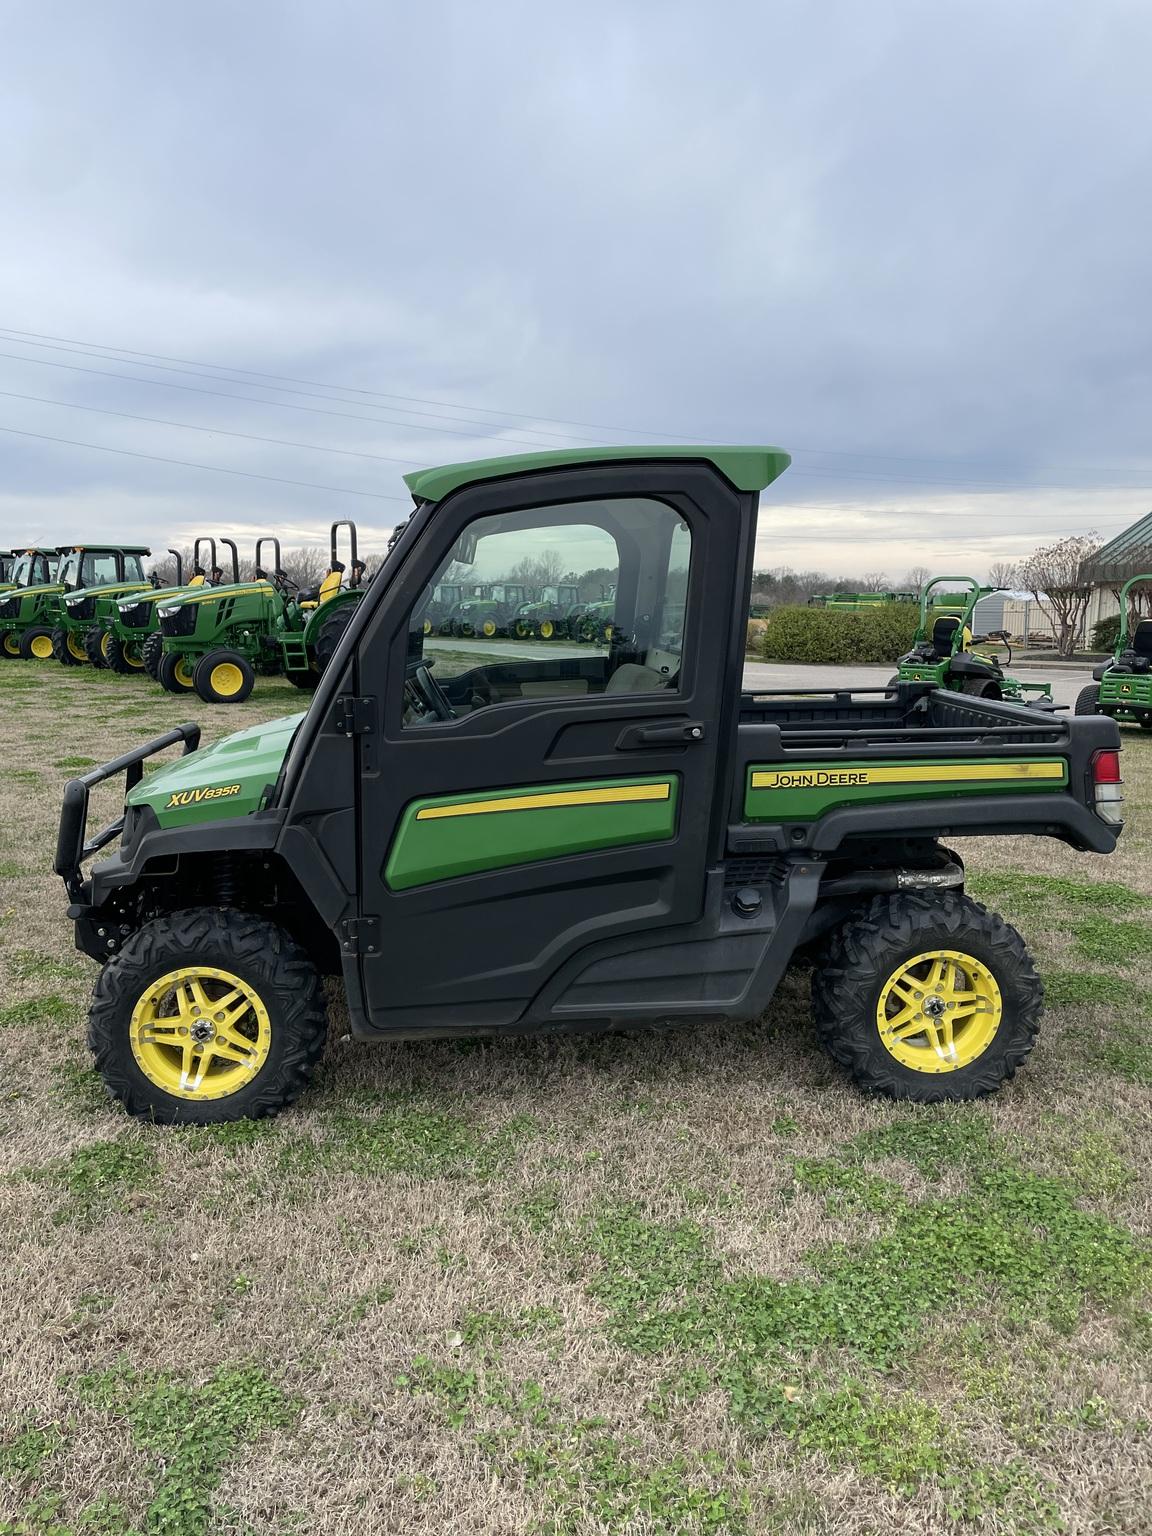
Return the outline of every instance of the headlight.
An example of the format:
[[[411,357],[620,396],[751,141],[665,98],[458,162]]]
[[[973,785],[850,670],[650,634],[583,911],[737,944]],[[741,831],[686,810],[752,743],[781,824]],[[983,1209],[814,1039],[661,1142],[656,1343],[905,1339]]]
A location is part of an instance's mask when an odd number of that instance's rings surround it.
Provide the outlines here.
[[[166,618],[171,617],[174,613],[178,612],[178,605],[168,605],[166,606],[161,606],[158,611],[160,618]]]
[[[65,599],[66,606],[73,607],[82,602],[82,598],[78,596],[74,596]]]

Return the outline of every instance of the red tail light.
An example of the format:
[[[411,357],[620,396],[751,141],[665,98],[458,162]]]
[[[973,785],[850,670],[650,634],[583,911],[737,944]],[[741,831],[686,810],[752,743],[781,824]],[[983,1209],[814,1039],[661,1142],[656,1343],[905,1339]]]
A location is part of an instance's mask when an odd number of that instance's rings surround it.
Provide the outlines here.
[[[1097,751],[1092,758],[1092,774],[1094,783],[1098,785],[1107,784],[1118,784],[1122,782],[1120,767],[1120,755],[1118,750]]]

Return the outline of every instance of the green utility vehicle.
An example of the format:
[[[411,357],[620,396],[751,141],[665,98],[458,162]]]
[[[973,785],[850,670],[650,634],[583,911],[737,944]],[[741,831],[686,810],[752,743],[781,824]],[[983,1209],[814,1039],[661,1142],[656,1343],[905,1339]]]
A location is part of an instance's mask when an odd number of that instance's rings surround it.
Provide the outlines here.
[[[173,694],[195,690],[204,702],[240,703],[250,695],[257,675],[285,675],[297,688],[314,689],[365,589],[344,582],[338,547],[340,529],[348,530],[351,567],[358,565],[355,524],[341,520],[330,525],[331,567],[315,594],[303,594],[282,569],[279,539],[269,536],[257,541],[253,581],[177,594],[157,608],[163,645],[158,674],[162,686]],[[272,576],[263,569],[263,546],[273,547]]]
[[[515,614],[511,629],[517,638],[537,638],[545,640],[564,637],[567,617],[579,600],[579,589],[576,585],[563,584],[544,588],[538,597],[522,603]]]
[[[977,603],[994,589],[984,587],[973,577],[939,576],[926,583],[920,596],[920,618],[912,649],[900,659],[892,682],[935,682],[938,686],[976,697],[1011,700],[1050,710],[1053,706],[1050,683],[1025,683],[1005,673],[1000,657],[986,649],[992,645],[1007,651],[1007,664],[1011,664],[1011,646],[1006,633],[973,637],[971,623]],[[956,612],[940,612],[939,601],[932,598],[933,590],[947,583],[957,588]]]
[[[158,615],[159,606],[181,592],[197,590],[207,584],[211,571],[217,568],[216,540],[202,535],[194,541],[192,564],[186,583],[182,554],[176,549],[167,549],[175,563],[175,579],[172,585],[155,587],[119,598],[113,608],[100,622],[101,635],[91,646],[110,670],[126,675],[146,672],[156,681],[162,645]],[[207,547],[209,564],[202,563],[201,547]]]
[[[57,550],[32,547],[6,552],[0,560],[0,569],[5,574],[0,583],[0,595],[18,589],[49,584],[54,581],[59,563],[59,554]],[[0,654],[17,655],[18,649],[7,653],[0,648]]]
[[[963,893],[963,864],[949,844],[965,836],[1032,833],[1107,854],[1120,834],[1118,726],[1103,718],[1062,717],[919,683],[887,688],[748,694],[740,692],[758,496],[789,464],[778,449],[662,446],[553,452],[431,469],[406,476],[416,507],[349,623],[306,714],[245,729],[201,750],[199,727],[185,724],[66,785],[56,855],[80,949],[102,963],[90,1014],[89,1039],[107,1086],[133,1113],[159,1121],[201,1123],[272,1114],[298,1095],[324,1048],[324,974],[342,976],[352,1034],[386,1040],[683,1023],[708,1028],[761,1017],[792,957],[816,952],[812,1004],[825,1045],[866,1089],[923,1102],[979,1097],[1011,1078],[1034,1046],[1043,992],[1021,936]],[[423,649],[425,611],[447,569],[501,566],[520,547],[545,540],[575,556],[591,534],[612,540],[620,554],[614,637],[609,651],[481,661],[441,652],[442,676]],[[128,779],[124,815],[87,838],[90,791],[120,773]],[[180,744],[185,755],[145,775],[150,758]],[[684,614],[665,623],[669,593]],[[659,644],[675,628],[678,651]]]
[[[1093,669],[1094,682],[1080,691],[1075,706],[1076,715],[1102,714],[1122,723],[1133,723],[1145,730],[1152,730],[1152,617],[1144,616],[1130,617],[1130,595],[1135,588],[1152,587],[1152,572],[1133,576],[1120,591],[1120,625],[1113,658]]]
[[[141,560],[151,552],[143,546],[89,545],[60,546],[58,571],[49,581],[0,594],[0,654],[44,661],[53,657],[56,631],[60,628],[65,602],[71,597],[94,600],[96,590],[147,584]]]

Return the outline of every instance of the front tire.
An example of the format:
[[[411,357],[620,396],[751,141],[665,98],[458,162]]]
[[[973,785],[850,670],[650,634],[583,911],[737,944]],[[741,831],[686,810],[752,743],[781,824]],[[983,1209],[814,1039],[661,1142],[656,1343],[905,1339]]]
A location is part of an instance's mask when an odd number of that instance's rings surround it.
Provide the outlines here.
[[[326,1023],[321,979],[309,956],[283,929],[266,920],[233,910],[191,909],[153,920],[136,932],[104,968],[95,984],[87,1040],[107,1089],[133,1115],[166,1124],[206,1124],[275,1115],[303,1091],[323,1051]]]
[[[192,659],[182,654],[165,653],[161,655],[158,670],[158,680],[165,691],[174,694],[185,694],[191,692],[194,686],[194,668]]]
[[[255,682],[255,671],[246,659],[238,653],[224,648],[204,655],[195,668],[194,677],[195,692],[206,703],[239,704],[249,697]]]
[[[1075,701],[1074,710],[1075,716],[1099,714],[1099,687],[1095,684],[1091,684],[1080,690]]]
[[[154,631],[147,636],[141,649],[141,653],[144,669],[152,680],[158,682],[160,666],[163,654],[163,634],[159,631]]]
[[[119,675],[130,675],[137,674],[144,670],[145,664],[139,647],[135,641],[126,641],[114,634],[108,634],[104,650],[108,669]]]
[[[19,656],[25,660],[47,660],[53,658],[53,631],[46,627],[37,626],[26,630],[19,640]]]
[[[93,625],[86,632],[83,638],[83,648],[87,659],[95,669],[105,669],[107,665],[107,657],[108,633],[102,627]]]
[[[52,631],[52,655],[63,666],[76,666],[85,664],[88,659],[82,639],[74,632],[63,625],[59,625]]]
[[[820,954],[813,980],[813,1009],[817,1029],[827,1050],[867,1092],[923,1103],[968,1100],[988,1095],[1013,1077],[1033,1048],[1043,1008],[1043,989],[1022,937],[998,916],[967,897],[952,893],[930,898],[910,893],[876,898],[830,935]]]

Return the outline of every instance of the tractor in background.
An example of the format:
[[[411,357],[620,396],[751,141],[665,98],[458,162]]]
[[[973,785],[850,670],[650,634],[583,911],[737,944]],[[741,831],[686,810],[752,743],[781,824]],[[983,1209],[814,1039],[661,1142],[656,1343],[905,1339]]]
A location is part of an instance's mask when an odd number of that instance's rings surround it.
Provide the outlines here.
[[[151,553],[146,547],[105,544],[59,546],[60,564],[50,581],[11,590],[0,596],[0,656],[47,660],[58,654],[58,646],[70,650],[69,639],[79,648],[79,655],[69,654],[72,662],[88,661],[82,639],[62,623],[65,605],[71,602],[71,613],[82,619],[90,601],[93,615],[97,594],[149,586],[141,560]]]
[[[546,641],[567,635],[567,616],[579,600],[579,587],[571,584],[544,587],[538,597],[522,603],[514,615],[512,630],[517,638],[538,638]]]
[[[989,651],[987,646],[1007,649],[1007,664],[1011,664],[1011,647],[1006,632],[974,637],[971,622],[977,603],[991,591],[972,577],[940,576],[927,581],[920,594],[920,618],[912,649],[901,658],[890,685],[906,682],[932,682],[943,688],[981,698],[1005,699],[1049,709],[1053,708],[1050,683],[1024,683],[1006,673],[1000,656]],[[947,582],[957,587],[954,612],[943,611],[932,596],[934,590]]]
[[[1137,588],[1152,588],[1152,572],[1133,576],[1120,591],[1120,623],[1113,656],[1093,670],[1093,682],[1080,691],[1073,710],[1077,715],[1104,714],[1121,723],[1136,724],[1145,730],[1152,731],[1152,617],[1137,614],[1130,618],[1130,594]]]
[[[59,554],[57,550],[37,547],[28,547],[0,553],[0,594],[19,588],[48,584],[54,581],[59,563]]]
[[[195,590],[206,584],[212,571],[218,569],[216,539],[200,535],[194,542],[191,569],[186,582],[182,554],[171,547],[167,552],[175,561],[176,571],[173,584],[120,597],[101,622],[104,637],[92,645],[98,649],[104,665],[116,673],[127,675],[145,672],[156,681],[163,637],[159,633],[158,607],[178,592]],[[203,546],[208,547],[208,566],[204,567],[201,552]],[[237,563],[234,552],[234,569]]]

